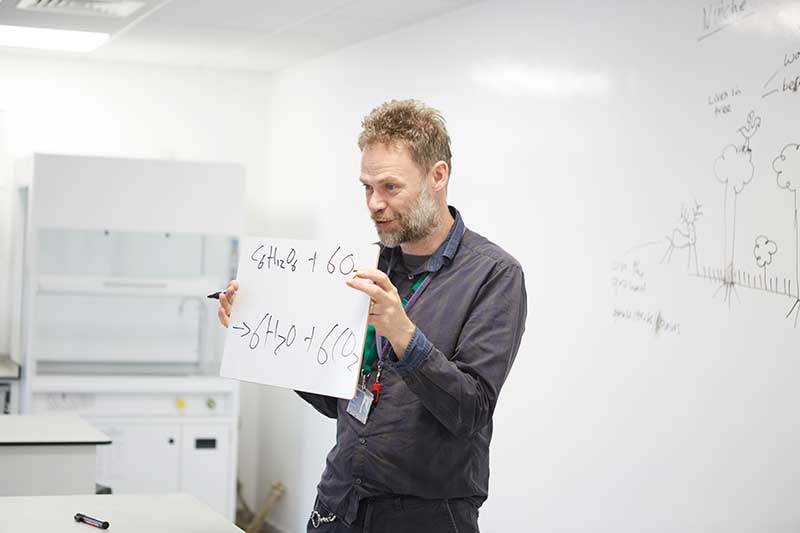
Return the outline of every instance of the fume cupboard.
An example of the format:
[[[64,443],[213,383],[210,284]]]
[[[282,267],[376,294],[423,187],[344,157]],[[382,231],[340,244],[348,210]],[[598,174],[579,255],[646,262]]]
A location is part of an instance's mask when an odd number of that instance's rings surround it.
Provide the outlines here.
[[[216,303],[205,296],[225,286],[235,273],[242,220],[244,169],[236,164],[79,156],[36,153],[16,165],[14,251],[11,350],[13,360],[21,366],[19,410],[24,413],[74,412],[111,437],[113,443],[102,450],[97,459],[98,484],[109,486],[115,494],[146,492],[190,492],[229,518],[234,516],[238,435],[239,396],[237,383],[217,376],[225,335],[216,318]]]

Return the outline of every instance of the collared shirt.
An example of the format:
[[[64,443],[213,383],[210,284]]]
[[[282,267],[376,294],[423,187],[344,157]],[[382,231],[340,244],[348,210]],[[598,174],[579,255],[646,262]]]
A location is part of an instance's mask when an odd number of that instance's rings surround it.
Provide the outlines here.
[[[502,386],[513,364],[525,326],[527,301],[522,267],[513,257],[487,239],[466,228],[457,209],[450,207],[455,220],[447,238],[422,266],[411,272],[404,271],[401,248],[381,248],[379,268],[388,274],[401,295],[406,295],[417,278],[426,271],[432,279],[407,314],[417,328],[402,358],[398,360],[389,343],[382,375],[380,401],[372,409],[365,425],[346,412],[348,401],[314,394],[297,393],[321,413],[337,420],[337,437],[317,490],[321,502],[349,525],[355,520],[361,499],[389,495],[406,495],[429,499],[470,498],[479,506],[488,496],[489,446],[492,434],[492,415]],[[375,380],[375,370],[370,374],[367,387]]]

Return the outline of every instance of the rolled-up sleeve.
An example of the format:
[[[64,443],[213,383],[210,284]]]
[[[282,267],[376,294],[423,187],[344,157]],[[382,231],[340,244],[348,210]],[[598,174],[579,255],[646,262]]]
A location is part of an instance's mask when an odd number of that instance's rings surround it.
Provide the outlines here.
[[[497,267],[481,287],[474,299],[471,311],[458,336],[458,340],[453,356],[449,359],[429,341],[418,326],[403,357],[394,366],[407,385],[440,423],[456,436],[471,436],[482,428],[491,420],[500,390],[516,357],[524,330],[527,312],[527,299],[523,273],[519,265],[506,265]]]
[[[403,358],[397,362],[396,367],[398,371],[413,370],[419,367],[429,355],[433,346],[424,334],[419,328],[415,328],[414,334],[405,351]]]

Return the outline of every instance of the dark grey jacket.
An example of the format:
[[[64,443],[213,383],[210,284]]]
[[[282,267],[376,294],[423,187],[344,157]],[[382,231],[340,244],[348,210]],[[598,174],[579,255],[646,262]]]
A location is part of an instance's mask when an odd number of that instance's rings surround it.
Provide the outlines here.
[[[382,248],[379,267],[388,274],[402,296],[408,295],[416,278],[426,270],[433,279],[407,314],[418,328],[400,362],[391,350],[381,378],[381,395],[364,426],[346,412],[348,401],[309,393],[297,393],[325,416],[337,419],[337,441],[327,458],[327,465],[317,490],[322,503],[349,524],[356,518],[360,499],[383,495],[408,495],[423,498],[470,498],[478,506],[487,498],[489,473],[489,446],[492,434],[492,416],[501,388],[513,364],[525,326],[527,307],[523,270],[517,261],[501,248],[466,228],[458,211],[451,207],[455,222],[446,241],[416,272],[406,272],[399,248]],[[375,377],[374,370],[368,378],[368,389]]]

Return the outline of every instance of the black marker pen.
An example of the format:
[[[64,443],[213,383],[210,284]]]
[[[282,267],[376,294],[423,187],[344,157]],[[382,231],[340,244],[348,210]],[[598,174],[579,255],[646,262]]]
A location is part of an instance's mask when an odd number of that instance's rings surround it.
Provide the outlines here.
[[[80,513],[76,513],[73,519],[77,522],[82,522],[87,524],[102,529],[108,529],[110,526],[109,522],[96,519]]]
[[[219,300],[220,296],[226,292],[225,290],[217,292],[208,295],[206,298]]]

